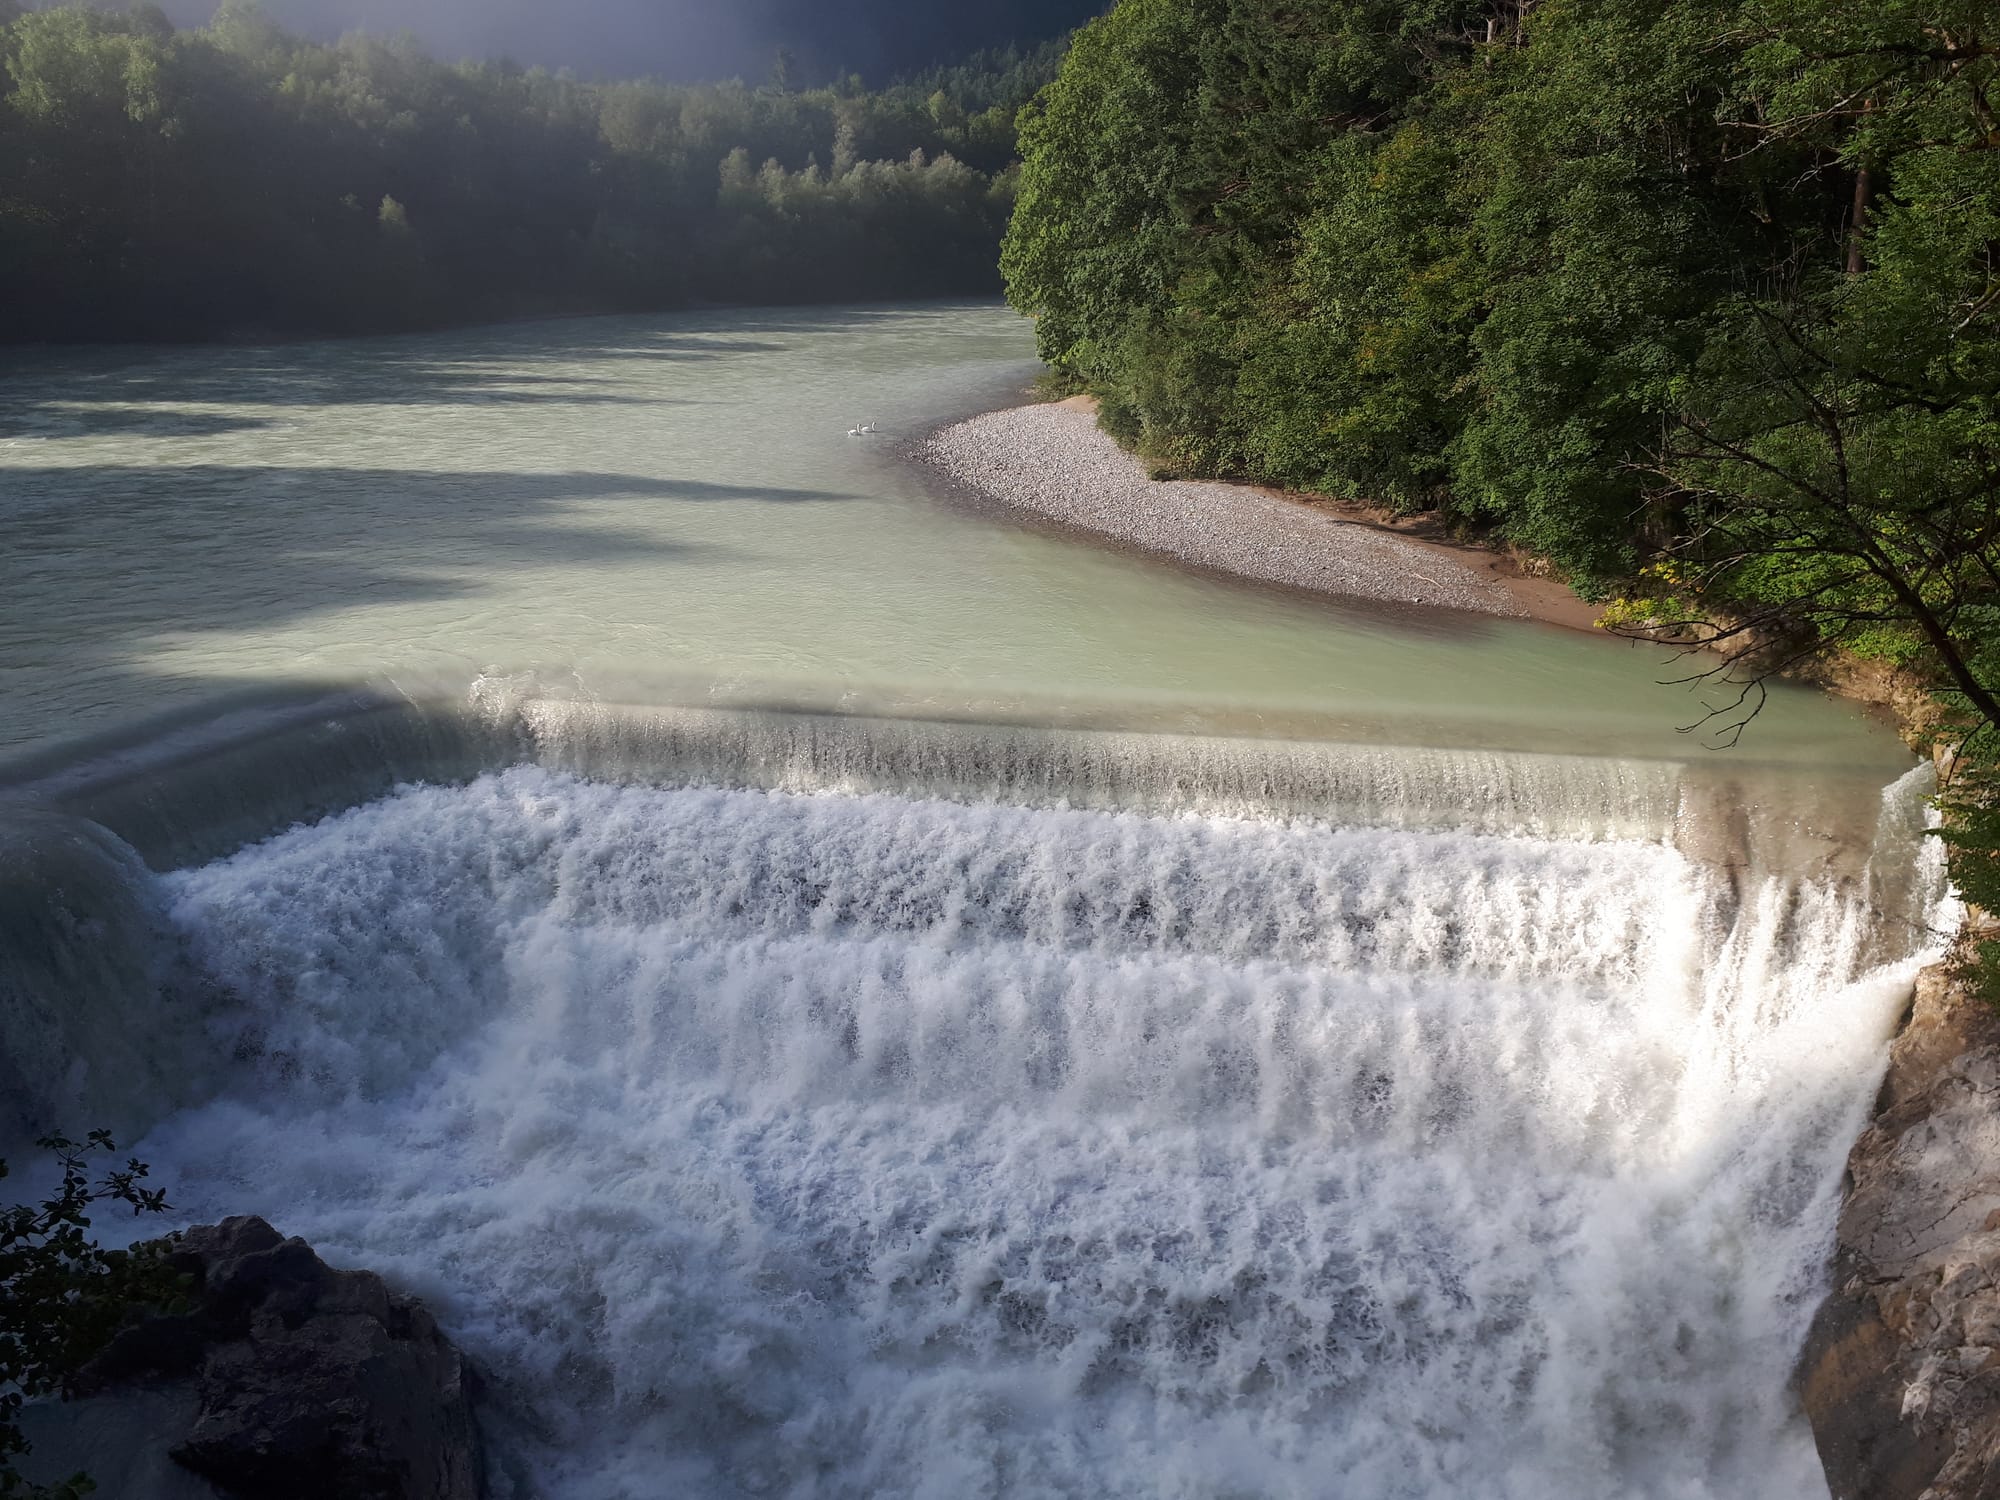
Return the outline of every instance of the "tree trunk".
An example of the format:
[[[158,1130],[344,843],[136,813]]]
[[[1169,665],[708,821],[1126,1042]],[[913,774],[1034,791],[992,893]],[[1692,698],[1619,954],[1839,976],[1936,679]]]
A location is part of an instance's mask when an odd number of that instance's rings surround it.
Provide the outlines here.
[[[1846,271],[1849,276],[1861,274],[1865,269],[1865,233],[1873,185],[1871,168],[1864,157],[1856,170],[1848,237]],[[1872,98],[1862,102],[1861,109],[1864,122],[1874,109]]]
[[[1848,275],[1860,275],[1865,268],[1864,237],[1872,188],[1872,172],[1863,164],[1856,172],[1845,269]]]

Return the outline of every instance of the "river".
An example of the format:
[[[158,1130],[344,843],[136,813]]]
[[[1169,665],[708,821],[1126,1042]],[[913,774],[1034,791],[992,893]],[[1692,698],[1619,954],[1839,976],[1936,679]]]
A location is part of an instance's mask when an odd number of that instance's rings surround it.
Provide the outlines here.
[[[994,305],[600,319],[283,348],[31,351],[0,370],[0,797],[0,1073],[26,1118],[132,1129],[189,1220],[250,1210],[418,1290],[492,1377],[505,1482],[552,1497],[989,1494],[1416,1497],[1824,1496],[1787,1372],[1819,1289],[1841,1172],[1941,894],[1914,762],[1883,726],[1804,689],[1782,688],[1735,749],[1709,748],[1671,656],[1525,622],[1345,606],[1183,573],[960,506],[905,450],[935,423],[1015,399],[1035,370],[1027,327]]]

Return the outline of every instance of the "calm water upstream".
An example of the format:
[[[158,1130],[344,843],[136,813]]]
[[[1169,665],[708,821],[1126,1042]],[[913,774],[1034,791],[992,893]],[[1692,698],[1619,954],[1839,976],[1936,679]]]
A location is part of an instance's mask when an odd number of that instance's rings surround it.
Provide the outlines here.
[[[1787,1381],[1830,1244],[1844,1153],[1867,1113],[1901,997],[1950,910],[1921,830],[1926,782],[1891,734],[1838,703],[1786,689],[1733,752],[1677,732],[1700,712],[1661,654],[1520,622],[1372,613],[1187,575],[954,507],[896,442],[1017,395],[1033,372],[1030,331],[1003,308],[971,305],[580,321],[281,349],[29,352],[0,374],[0,1130],[115,1123],[139,1135],[187,1220],[251,1211],[422,1293],[490,1376],[498,1495],[573,1500],[780,1496],[1342,1497],[1346,1500],[1816,1500],[1826,1492]]]
[[[1691,700],[1654,685],[1673,670],[1662,652],[1620,649],[1549,628],[1466,619],[1427,626],[1256,593],[953,511],[889,450],[935,421],[1014,400],[1035,369],[1029,326],[1002,306],[739,314],[539,324],[433,337],[243,350],[114,351],[16,356],[0,379],[1,748],[30,746],[231,692],[303,680],[465,684],[479,674],[532,672],[547,685],[625,697],[683,671],[708,684],[835,693],[847,687],[951,704],[1051,696],[1096,704],[1189,705],[1237,716],[1314,714],[1477,744],[1687,755]],[[1768,716],[1747,754],[1886,766],[1895,746],[1852,712],[1799,691]],[[844,436],[866,420],[883,429],[876,440]]]

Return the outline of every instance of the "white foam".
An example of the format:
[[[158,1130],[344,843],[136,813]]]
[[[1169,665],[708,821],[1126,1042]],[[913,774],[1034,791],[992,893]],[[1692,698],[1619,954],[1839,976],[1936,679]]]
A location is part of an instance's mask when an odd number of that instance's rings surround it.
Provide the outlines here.
[[[1737,897],[1665,844],[1563,842],[846,796],[604,786],[528,769],[394,797],[169,880],[174,923],[232,1001],[218,1009],[217,1054],[235,1058],[216,1103],[175,1116],[144,1142],[190,1219],[249,1210],[425,1293],[498,1383],[510,1460],[550,1495],[1349,1495],[1357,1497],[1790,1496],[1825,1492],[1785,1385],[1826,1248],[1842,1157],[1864,1114],[1910,958],[1880,968],[1866,891],[1754,881]]]

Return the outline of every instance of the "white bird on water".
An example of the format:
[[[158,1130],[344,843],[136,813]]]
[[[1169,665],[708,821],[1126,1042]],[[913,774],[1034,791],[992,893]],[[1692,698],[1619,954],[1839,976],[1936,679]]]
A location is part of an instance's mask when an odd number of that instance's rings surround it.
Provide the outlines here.
[[[877,429],[873,423],[865,423],[849,429],[847,436],[854,437],[874,434]]]

